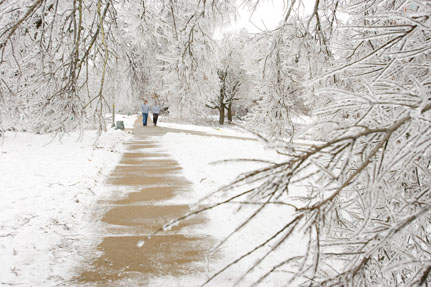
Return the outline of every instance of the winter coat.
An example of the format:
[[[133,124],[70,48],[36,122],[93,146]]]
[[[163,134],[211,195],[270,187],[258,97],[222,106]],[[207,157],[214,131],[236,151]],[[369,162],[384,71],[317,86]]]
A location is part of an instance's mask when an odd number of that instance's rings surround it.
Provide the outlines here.
[[[155,114],[159,114],[160,112],[160,106],[156,104],[152,106],[152,112]]]
[[[150,106],[147,104],[142,104],[141,109],[142,113],[147,114],[148,114],[150,110]]]

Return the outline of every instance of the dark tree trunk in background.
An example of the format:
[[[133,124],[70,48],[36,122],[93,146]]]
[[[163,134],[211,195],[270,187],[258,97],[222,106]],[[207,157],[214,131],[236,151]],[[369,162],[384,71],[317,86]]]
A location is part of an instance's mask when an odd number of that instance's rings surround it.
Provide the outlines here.
[[[219,98],[218,99],[219,120],[219,124],[222,125],[224,124],[225,116],[225,112],[226,104],[225,106],[226,88],[226,82],[227,70],[218,70],[218,75],[221,82]]]
[[[224,124],[225,117],[225,113],[224,96],[224,92],[220,91],[219,108],[219,124],[222,125]]]
[[[232,102],[230,102],[227,107],[227,111],[228,115],[227,113],[228,118],[228,122],[230,122],[231,124],[232,120]]]
[[[224,69],[219,69],[217,72],[220,81],[219,96],[210,102],[210,104],[206,104],[206,107],[213,109],[217,109],[219,112],[219,124],[222,125],[224,124],[226,114],[225,113],[227,109],[227,113],[228,121],[232,123],[233,117],[232,111],[233,101],[238,100],[239,99],[234,97],[237,93],[241,84],[239,80],[232,81],[228,67]]]

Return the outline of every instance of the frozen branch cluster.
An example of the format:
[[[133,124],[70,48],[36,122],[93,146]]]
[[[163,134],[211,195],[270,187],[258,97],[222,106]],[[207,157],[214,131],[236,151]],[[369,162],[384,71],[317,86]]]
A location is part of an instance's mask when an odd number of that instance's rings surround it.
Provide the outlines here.
[[[260,53],[256,64],[261,74],[261,78],[257,85],[258,92],[261,96],[258,100],[258,105],[253,109],[255,118],[251,117],[249,125],[257,126],[256,130],[274,138],[291,137],[295,134],[295,126],[292,122],[292,118],[308,114],[311,106],[316,106],[316,101],[310,95],[309,89],[303,83],[318,74],[325,65],[330,63],[331,56],[321,50],[318,40],[308,32],[299,18],[295,20],[285,24],[273,31],[257,35],[256,40],[257,49]]]
[[[108,45],[112,39],[110,28],[115,15],[111,1],[98,1],[86,2],[78,0],[64,2],[56,0],[36,0],[34,1],[1,1],[0,6],[0,71],[2,78],[0,89],[1,98],[0,131],[14,129],[41,132],[67,131],[84,125],[88,115],[102,116],[104,102],[103,87],[109,53]],[[99,87],[95,86],[95,81],[99,82]]]

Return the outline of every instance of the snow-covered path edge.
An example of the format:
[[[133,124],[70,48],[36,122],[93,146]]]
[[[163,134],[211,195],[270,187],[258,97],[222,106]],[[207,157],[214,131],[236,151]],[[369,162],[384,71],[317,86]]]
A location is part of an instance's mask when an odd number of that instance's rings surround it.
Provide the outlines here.
[[[97,138],[97,131],[85,131],[83,140],[78,141],[79,133],[71,133],[53,141],[50,135],[35,135],[27,133],[7,133],[0,150],[0,259],[0,285],[43,286],[55,286],[65,284],[72,279],[79,264],[85,261],[97,244],[97,224],[98,214],[95,214],[94,205],[99,199],[108,196],[110,192],[104,184],[107,177],[120,160],[124,149],[123,143],[133,136],[131,132],[110,129]],[[124,120],[127,128],[132,128],[137,116],[117,116],[117,120]]]
[[[191,126],[167,125],[161,124],[160,126],[174,127],[177,131],[167,133],[159,139],[162,146],[181,165],[183,176],[193,184],[193,194],[188,197],[194,199],[194,203],[230,183],[242,173],[257,169],[267,165],[259,162],[229,161],[233,159],[258,159],[279,162],[286,159],[275,151],[256,140],[250,139],[250,135],[226,128],[217,129],[201,127],[195,128]],[[208,278],[227,265],[255,248],[257,244],[265,241],[273,231],[281,228],[293,213],[293,208],[282,206],[276,206],[266,209],[257,216],[254,221],[235,234],[213,253],[209,250],[208,257],[207,274]],[[238,205],[234,203],[219,206],[205,212],[208,222],[199,230],[204,234],[208,235],[215,239],[218,243],[225,239],[242,222],[256,210],[255,206],[242,206],[240,210]],[[263,249],[235,264],[214,279],[209,286],[234,286],[236,280],[249,269],[267,249]],[[256,273],[250,274],[237,286],[252,286],[265,270],[272,267],[272,263],[283,259],[284,252],[277,252],[269,256]],[[249,189],[249,185],[245,185],[234,190],[214,194],[207,200],[200,202],[202,204],[213,204],[227,199],[231,195]],[[289,240],[288,246],[284,250],[292,255],[302,250],[301,240]],[[264,281],[258,286],[284,286],[285,276]],[[152,286],[162,286],[166,279],[153,282]],[[207,135],[196,135],[190,132],[194,130],[207,133]],[[184,203],[189,204],[193,207],[193,202],[185,199]],[[204,282],[197,282],[194,286],[198,286]],[[177,129],[185,131],[179,133]]]

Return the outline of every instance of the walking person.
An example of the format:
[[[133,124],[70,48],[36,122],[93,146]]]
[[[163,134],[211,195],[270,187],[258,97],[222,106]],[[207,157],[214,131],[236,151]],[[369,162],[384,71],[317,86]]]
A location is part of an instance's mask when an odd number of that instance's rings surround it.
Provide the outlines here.
[[[153,115],[153,122],[154,126],[158,126],[157,125],[158,116],[160,112],[160,107],[157,101],[156,101],[154,105],[151,108]]]
[[[147,126],[147,122],[148,116],[150,109],[150,105],[149,107],[148,102],[145,98],[143,105],[142,103],[141,109],[143,117],[143,126]]]

